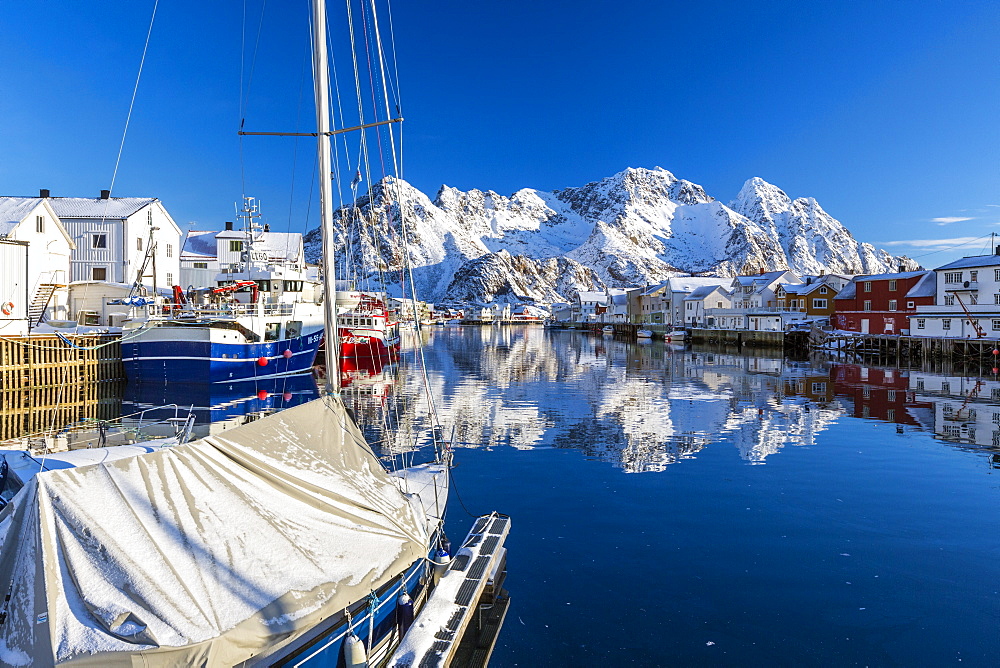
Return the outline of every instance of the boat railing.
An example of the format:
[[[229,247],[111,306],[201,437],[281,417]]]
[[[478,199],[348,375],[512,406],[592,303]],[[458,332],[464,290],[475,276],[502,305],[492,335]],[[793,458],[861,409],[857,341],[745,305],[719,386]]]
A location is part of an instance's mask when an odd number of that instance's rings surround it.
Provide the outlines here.
[[[23,435],[16,438],[0,441],[0,447],[24,449],[37,453],[96,448],[114,444],[122,444],[123,439],[114,436],[124,436],[126,441],[136,443],[155,438],[147,433],[152,427],[169,425],[172,438],[180,445],[191,439],[195,421],[193,406],[185,407],[172,403],[148,408],[110,420],[101,420],[89,418],[62,426]],[[147,417],[147,413],[172,409],[172,414],[167,417]]]
[[[175,320],[180,319],[211,319],[258,316],[263,317],[278,317],[293,316],[295,303],[262,304],[255,304],[231,303],[223,305],[214,304],[202,306],[179,305],[172,303],[149,305],[147,312],[150,318]]]

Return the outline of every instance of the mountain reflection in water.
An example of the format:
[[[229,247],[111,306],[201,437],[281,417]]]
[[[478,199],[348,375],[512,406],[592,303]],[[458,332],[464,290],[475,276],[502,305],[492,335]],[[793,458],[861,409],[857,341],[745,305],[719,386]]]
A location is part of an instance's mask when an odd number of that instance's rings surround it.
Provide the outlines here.
[[[537,327],[429,328],[409,335],[400,363],[367,377],[366,384],[343,390],[371,438],[381,443],[385,454],[407,452],[426,443],[420,436],[431,428],[422,391],[421,357],[427,362],[427,380],[438,399],[439,422],[449,429],[454,425],[456,447],[574,448],[595,459],[612,463],[627,472],[660,471],[712,445],[732,448],[749,464],[762,464],[788,446],[815,446],[817,435],[843,417],[862,417],[897,423],[900,429],[920,429],[962,446],[978,446],[995,467],[1000,464],[1000,381],[818,361],[793,361],[759,352],[740,353],[693,350],[657,342],[642,344],[576,332],[546,331]],[[415,336],[425,339],[422,357],[414,352]],[[389,424],[382,407],[391,405]]]

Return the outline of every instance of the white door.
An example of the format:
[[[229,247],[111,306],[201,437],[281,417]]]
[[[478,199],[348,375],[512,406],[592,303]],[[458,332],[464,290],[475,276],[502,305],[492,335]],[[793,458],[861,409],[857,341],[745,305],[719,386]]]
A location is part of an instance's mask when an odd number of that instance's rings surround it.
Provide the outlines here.
[[[869,332],[869,319],[861,319],[861,333],[866,334],[870,333]]]

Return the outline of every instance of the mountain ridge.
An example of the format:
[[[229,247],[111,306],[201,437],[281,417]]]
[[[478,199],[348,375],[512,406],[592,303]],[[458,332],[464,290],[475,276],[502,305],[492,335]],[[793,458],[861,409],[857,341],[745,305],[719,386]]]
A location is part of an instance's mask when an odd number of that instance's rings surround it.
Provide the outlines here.
[[[792,198],[776,186],[756,176],[746,181],[734,200],[725,205],[698,185],[659,167],[627,169],[586,185],[547,192],[524,187],[509,196],[476,189],[464,191],[443,184],[432,199],[406,182],[387,176],[354,202],[337,210],[334,219],[337,274],[355,278],[359,285],[382,285],[381,275],[403,271],[403,246],[399,220],[400,205],[405,213],[405,234],[418,298],[428,301],[531,302],[571,301],[578,292],[657,283],[678,274],[729,276],[787,269],[803,274],[826,272],[865,274],[917,268],[913,261],[858,241],[844,225],[827,213],[814,198]],[[318,229],[305,235],[307,259],[317,261],[320,247]]]

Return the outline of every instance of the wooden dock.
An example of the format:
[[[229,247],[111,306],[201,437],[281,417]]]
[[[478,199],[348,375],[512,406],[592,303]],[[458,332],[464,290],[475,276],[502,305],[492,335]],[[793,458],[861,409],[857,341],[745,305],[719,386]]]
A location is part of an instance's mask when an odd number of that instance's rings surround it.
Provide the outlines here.
[[[119,415],[124,378],[119,335],[93,335],[71,338],[72,346],[56,336],[0,337],[0,441],[50,430],[57,430],[68,424],[89,418],[101,420],[115,418]]]
[[[878,335],[866,334],[860,335],[826,334],[814,340],[814,346],[835,357],[865,359],[902,366],[919,365],[923,367],[938,365],[978,366],[984,368],[995,368],[1000,366],[1000,337],[973,339],[917,337],[900,335]]]

